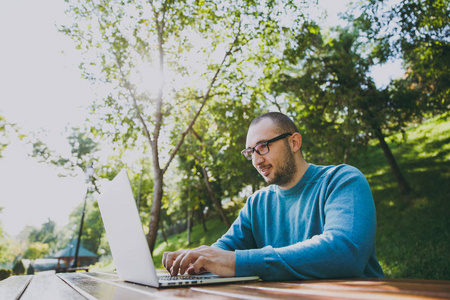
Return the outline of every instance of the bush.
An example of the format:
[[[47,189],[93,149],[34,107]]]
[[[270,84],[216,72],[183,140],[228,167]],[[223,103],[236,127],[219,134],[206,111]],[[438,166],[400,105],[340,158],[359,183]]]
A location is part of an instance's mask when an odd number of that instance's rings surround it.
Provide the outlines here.
[[[27,275],[34,275],[35,271],[35,270],[32,264],[30,262],[30,264],[27,270]]]
[[[12,270],[14,275],[23,275],[25,272],[25,267],[22,261],[23,260],[18,260],[20,261],[17,261],[15,265],[14,265]]]
[[[13,272],[11,269],[0,269],[0,281],[5,279],[11,276]]]

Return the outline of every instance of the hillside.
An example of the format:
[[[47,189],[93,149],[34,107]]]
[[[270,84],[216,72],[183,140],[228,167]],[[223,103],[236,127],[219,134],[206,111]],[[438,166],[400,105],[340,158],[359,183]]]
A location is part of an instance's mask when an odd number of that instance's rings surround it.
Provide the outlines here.
[[[450,279],[450,213],[450,116],[435,117],[417,127],[410,127],[406,132],[406,141],[402,141],[401,134],[391,137],[389,144],[397,161],[413,191],[410,197],[403,197],[400,193],[395,180],[384,156],[380,148],[376,146],[369,147],[368,151],[355,158],[350,162],[360,169],[367,177],[372,189],[377,210],[378,223],[377,240],[377,255],[382,265],[387,277],[398,278]]]

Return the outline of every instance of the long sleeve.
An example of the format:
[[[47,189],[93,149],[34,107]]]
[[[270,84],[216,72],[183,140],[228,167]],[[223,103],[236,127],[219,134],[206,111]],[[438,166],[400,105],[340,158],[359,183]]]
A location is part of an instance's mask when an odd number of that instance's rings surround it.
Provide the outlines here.
[[[257,193],[250,198],[231,228],[214,246],[229,250],[236,250],[236,272],[238,276],[257,275],[266,280],[282,280],[349,277],[383,277],[383,273],[375,257],[376,214],[372,196],[367,181],[359,171],[352,167],[343,165],[336,167],[319,167],[311,165],[304,177],[296,186],[289,190],[280,190],[272,186]]]

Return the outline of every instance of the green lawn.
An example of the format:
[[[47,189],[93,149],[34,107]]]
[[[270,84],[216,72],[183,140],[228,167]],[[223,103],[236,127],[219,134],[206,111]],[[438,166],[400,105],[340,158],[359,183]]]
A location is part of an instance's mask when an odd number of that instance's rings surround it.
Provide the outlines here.
[[[407,140],[400,143],[401,139],[400,135],[392,137],[389,144],[406,178],[414,191],[411,197],[406,198],[401,195],[396,183],[381,149],[376,145],[369,147],[367,151],[352,159],[349,163],[359,168],[367,177],[372,189],[377,209],[378,222],[377,241],[377,254],[387,277],[396,278],[450,279],[450,148],[450,118],[448,116],[430,120],[417,127],[407,129]],[[218,217],[208,221],[208,232],[204,233],[201,225],[194,226],[192,234],[192,245],[187,245],[185,232],[170,237],[167,244],[160,240],[154,252],[154,259],[157,266],[161,268],[161,258],[164,251],[182,248],[190,248],[205,244],[211,244],[227,230]]]
[[[372,189],[377,209],[378,222],[377,241],[377,254],[387,277],[398,278],[450,279],[450,147],[450,119],[448,115],[445,117],[435,118],[419,126],[407,130],[407,140],[401,143],[401,135],[393,136],[389,144],[400,167],[413,190],[412,196],[408,197],[401,196],[395,180],[381,149],[377,146],[370,147],[367,152],[354,159],[350,163],[359,168],[367,177]]]

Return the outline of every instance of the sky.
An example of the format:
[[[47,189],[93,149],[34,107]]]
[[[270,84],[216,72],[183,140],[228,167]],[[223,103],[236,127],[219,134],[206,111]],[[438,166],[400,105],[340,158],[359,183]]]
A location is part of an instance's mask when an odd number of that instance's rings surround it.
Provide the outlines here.
[[[23,133],[42,131],[46,133],[41,137],[53,148],[62,152],[70,150],[64,134],[66,126],[81,126],[86,117],[87,107],[92,101],[93,93],[88,82],[80,78],[80,73],[77,67],[79,60],[78,54],[73,50],[73,44],[68,38],[57,32],[55,25],[65,20],[63,1],[57,0],[32,1],[28,0],[3,1],[0,5],[0,35],[2,39],[0,50],[0,114],[4,116],[8,122],[15,123]],[[0,221],[5,232],[12,236],[16,235],[27,225],[40,226],[50,218],[61,226],[68,224],[68,217],[73,208],[82,203],[85,189],[84,175],[64,178],[58,177],[58,170],[29,157],[30,146],[11,135],[12,140],[0,160],[0,207],[4,208],[0,216]]]
[[[64,0],[13,0],[0,3],[0,35],[2,42],[0,49],[0,113],[11,123],[15,123],[23,133],[41,132],[40,138],[47,142],[50,147],[61,153],[70,151],[66,139],[65,128],[82,125],[87,115],[87,108],[95,97],[93,90],[88,82],[80,78],[80,72],[77,66],[80,61],[80,54],[73,49],[75,44],[56,30],[56,24],[62,24],[66,19],[64,12]],[[39,227],[50,218],[60,226],[67,224],[70,212],[78,205],[82,203],[86,187],[83,174],[73,177],[58,177],[58,170],[29,157],[31,146],[13,136],[10,144],[4,152],[0,162],[0,207],[4,208],[0,216],[0,222],[5,232],[11,236],[15,236],[27,225]],[[386,83],[392,77],[401,76],[401,70],[397,62],[374,70],[374,77],[381,84]],[[336,12],[344,9],[349,0],[320,0],[320,4],[328,10],[328,22],[333,23],[337,22]]]

